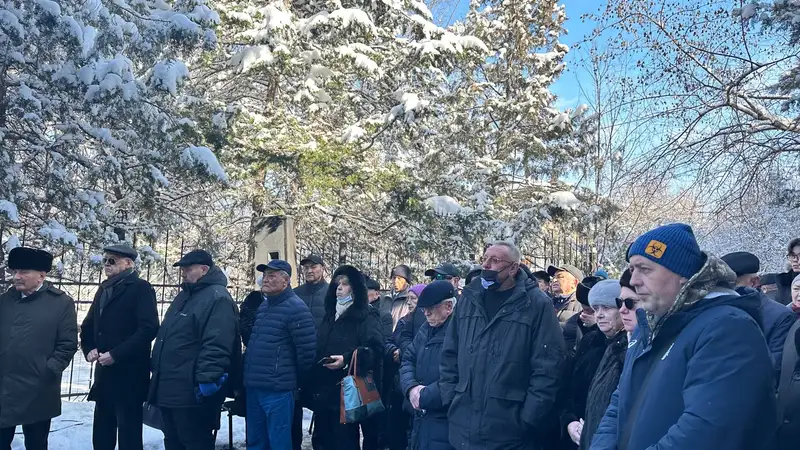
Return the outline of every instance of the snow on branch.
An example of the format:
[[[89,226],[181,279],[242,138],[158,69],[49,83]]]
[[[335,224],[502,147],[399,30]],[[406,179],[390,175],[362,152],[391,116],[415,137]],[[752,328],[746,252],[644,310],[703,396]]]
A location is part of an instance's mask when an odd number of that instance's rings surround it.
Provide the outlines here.
[[[190,145],[183,150],[181,157],[181,164],[187,167],[200,167],[204,171],[218,180],[224,183],[228,183],[228,177],[214,154],[208,147]]]

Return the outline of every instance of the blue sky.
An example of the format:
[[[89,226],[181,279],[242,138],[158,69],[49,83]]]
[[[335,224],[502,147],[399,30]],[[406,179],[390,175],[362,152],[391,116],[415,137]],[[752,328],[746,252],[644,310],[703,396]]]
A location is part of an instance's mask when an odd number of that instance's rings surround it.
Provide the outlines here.
[[[579,56],[577,51],[571,51],[568,55],[566,61],[567,69],[551,88],[551,91],[559,97],[556,106],[562,109],[569,108],[574,108],[583,102],[580,96],[579,83],[582,79],[585,83],[589,77],[577,66],[576,61]],[[580,42],[593,28],[594,24],[588,21],[584,23],[581,18],[584,14],[597,12],[603,3],[596,0],[561,0],[561,4],[565,5],[568,19],[564,26],[570,33],[561,37],[561,42],[574,49],[576,43]],[[452,16],[451,23],[463,18],[469,6],[469,0],[460,0]],[[446,22],[448,17],[441,17],[440,22]]]

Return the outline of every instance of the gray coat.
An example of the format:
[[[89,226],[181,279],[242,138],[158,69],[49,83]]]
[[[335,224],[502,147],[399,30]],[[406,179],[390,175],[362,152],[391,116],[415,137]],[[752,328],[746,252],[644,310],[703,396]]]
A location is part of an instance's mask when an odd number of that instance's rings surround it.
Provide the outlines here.
[[[511,295],[493,318],[488,318],[484,305],[484,291],[478,278],[466,287],[450,320],[441,356],[439,387],[444,405],[448,405],[449,440],[454,447],[461,450],[510,450],[539,448],[547,439],[539,434],[553,408],[566,355],[564,339],[550,299],[534,283],[526,284],[527,276],[521,270],[516,277],[516,284]]]
[[[62,373],[70,363],[78,348],[78,330],[75,306],[72,298],[46,281],[42,288],[30,296],[22,298],[20,293],[13,288],[0,296],[0,428],[29,424],[54,418],[61,414],[60,388]]]

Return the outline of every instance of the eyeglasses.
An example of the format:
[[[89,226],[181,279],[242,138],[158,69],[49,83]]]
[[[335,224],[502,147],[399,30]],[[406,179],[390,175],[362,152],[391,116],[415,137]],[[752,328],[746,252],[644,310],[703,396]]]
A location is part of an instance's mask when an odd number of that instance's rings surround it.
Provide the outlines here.
[[[455,277],[448,275],[439,273],[438,272],[434,278],[436,280],[445,280],[449,281],[453,279]]]
[[[634,310],[636,305],[639,301],[636,299],[630,298],[620,299],[622,298],[617,298],[615,299],[617,306],[617,308],[621,308],[623,304],[625,305],[626,309],[630,310]]]
[[[513,262],[505,260],[500,259],[496,257],[492,256],[493,257],[483,257],[479,260],[481,265],[486,265],[484,264],[489,263],[490,265],[494,265],[501,262],[508,264],[513,264]]]
[[[112,266],[116,265],[117,261],[115,258],[103,258],[103,260],[102,261],[105,266]]]
[[[796,261],[800,260],[800,254],[790,253],[789,253],[785,256],[791,261]]]

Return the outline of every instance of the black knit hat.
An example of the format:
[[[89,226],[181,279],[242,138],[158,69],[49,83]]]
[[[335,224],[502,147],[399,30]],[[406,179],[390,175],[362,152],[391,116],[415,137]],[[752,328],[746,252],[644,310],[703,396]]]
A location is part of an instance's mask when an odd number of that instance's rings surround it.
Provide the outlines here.
[[[373,290],[380,291],[381,287],[379,282],[365,275],[364,274],[366,287],[369,290]]]
[[[625,287],[635,291],[635,289],[630,283],[632,275],[629,269],[626,269],[623,273],[620,279],[619,283],[621,287]]]
[[[576,297],[579,302],[583,305],[588,307],[590,306],[588,298],[589,296],[589,292],[594,285],[601,281],[600,277],[593,276],[589,276],[582,279],[580,283],[577,286],[576,293]]]
[[[50,272],[52,269],[53,255],[43,250],[25,247],[16,247],[9,252],[8,261],[8,268],[12,270],[31,270],[43,272]]]

